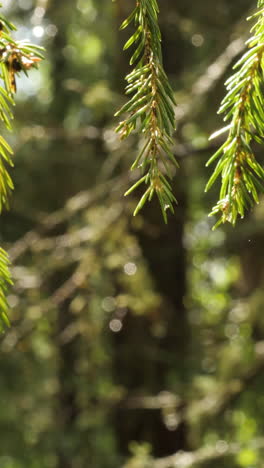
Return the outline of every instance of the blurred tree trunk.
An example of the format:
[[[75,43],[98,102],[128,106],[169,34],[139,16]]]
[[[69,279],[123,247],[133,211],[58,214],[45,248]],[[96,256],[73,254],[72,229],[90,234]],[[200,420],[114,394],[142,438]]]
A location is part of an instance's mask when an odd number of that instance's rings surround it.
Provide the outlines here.
[[[124,402],[119,406],[115,419],[117,434],[122,452],[126,454],[129,442],[133,440],[151,442],[155,456],[161,456],[173,453],[179,450],[186,450],[188,446],[188,429],[184,421],[185,397],[189,376],[188,371],[189,329],[184,300],[186,292],[186,257],[183,242],[184,224],[186,220],[186,203],[184,191],[178,187],[179,207],[167,227],[163,226],[159,207],[155,203],[144,211],[144,227],[135,233],[140,243],[143,255],[148,264],[155,290],[162,298],[161,304],[156,312],[150,317],[137,316],[129,314],[125,321],[123,330],[115,338],[115,356],[114,363],[116,382],[126,388],[127,394]],[[169,391],[180,396],[181,402],[180,407],[171,409],[171,416],[175,421],[167,420],[162,408],[144,408],[144,396],[157,396],[161,391]],[[142,396],[142,405],[130,408],[129,399],[136,395]],[[155,330],[161,328],[161,335],[157,337]],[[173,382],[169,381],[174,372]],[[177,422],[178,417],[182,422]]]
[[[73,323],[73,317],[69,309],[72,296],[60,302],[57,309],[56,337],[58,361],[58,387],[54,417],[57,427],[56,449],[57,461],[57,468],[73,468],[76,452],[75,427],[78,414],[76,379],[76,365],[78,358],[78,346],[79,334],[75,339],[62,340],[63,332]],[[48,8],[47,15],[56,26],[58,31],[54,39],[52,65],[53,89],[54,97],[51,111],[52,125],[56,128],[62,127],[66,115],[72,99],[71,94],[63,84],[69,75],[68,66],[64,51],[68,43],[67,32],[69,18],[73,18],[76,10],[76,2],[71,0],[65,0],[61,2],[51,2]],[[66,138],[54,142],[58,162],[53,165],[53,176],[57,189],[53,192],[56,199],[55,206],[61,207],[66,199],[71,195],[70,179],[65,172],[69,169],[62,166],[62,162],[68,149]],[[53,293],[58,288],[65,282],[71,273],[67,271],[57,272],[50,283],[50,288]],[[66,226],[61,226],[63,232]]]
[[[79,412],[77,401],[77,365],[79,353],[79,335],[74,338],[67,340],[62,339],[63,332],[72,325],[73,319],[72,315],[69,310],[70,298],[59,306],[57,325],[57,341],[58,363],[58,380],[59,386],[57,394],[57,406],[55,410],[55,416],[58,428],[57,451],[57,468],[74,468],[74,457],[78,455],[76,436],[76,423]]]
[[[184,227],[186,219],[186,197],[184,179],[184,170],[182,169],[176,178],[175,185],[177,198],[179,202],[175,216],[169,216],[169,222],[167,226],[163,224],[160,208],[155,202],[146,206],[143,213],[144,223],[140,229],[131,228],[138,239],[143,255],[147,262],[156,292],[162,297],[162,305],[156,318],[140,317],[130,314],[125,323],[124,329],[116,338],[115,360],[114,364],[117,383],[127,388],[128,395],[140,394],[155,395],[170,387],[171,391],[183,395],[188,378],[187,367],[189,336],[189,330],[184,301],[186,290],[186,257],[183,243]],[[188,448],[188,431],[185,423],[168,425],[161,409],[126,408],[126,404],[121,404],[116,413],[115,424],[122,453],[127,453],[129,442],[133,440],[150,442],[155,456],[161,456],[173,453],[178,450],[184,450]],[[166,64],[170,71],[175,70],[175,50],[178,50],[178,38],[174,39],[170,36],[168,41],[164,40],[163,47],[166,52]],[[123,1],[117,1],[117,24],[121,24],[128,12],[124,10]],[[126,54],[122,54],[117,61],[119,69],[126,70],[128,63]],[[162,335],[158,340],[153,331],[154,326],[161,326],[163,330]],[[175,384],[168,384],[172,369],[176,370],[177,378]],[[171,3],[166,11],[169,16],[170,9],[176,6]],[[119,42],[123,43],[125,39],[123,31]],[[180,413],[184,411],[184,402],[179,410]]]

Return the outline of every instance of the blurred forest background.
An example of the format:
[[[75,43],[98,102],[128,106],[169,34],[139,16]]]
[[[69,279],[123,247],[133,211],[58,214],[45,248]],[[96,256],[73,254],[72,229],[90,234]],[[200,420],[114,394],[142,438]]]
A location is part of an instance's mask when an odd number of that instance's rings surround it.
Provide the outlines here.
[[[263,260],[264,208],[263,202],[233,229],[228,225],[211,232],[215,220],[206,216],[217,198],[217,187],[205,195],[204,187],[212,168],[206,170],[205,163],[220,142],[208,143],[208,136],[223,124],[216,112],[224,93],[224,83],[243,48],[251,26],[245,22],[256,2],[247,0],[161,1],[160,25],[163,37],[164,66],[175,92],[178,127],[175,136],[175,154],[181,164],[174,183],[178,204],[175,217],[170,216],[168,226],[164,225],[158,203],[149,204],[135,219],[132,215],[138,193],[124,199],[123,194],[135,176],[128,170],[139,146],[136,135],[121,143],[114,131],[117,122],[112,113],[124,103],[124,77],[128,69],[129,53],[122,53],[122,47],[131,30],[119,32],[118,27],[133,8],[134,0],[85,0],[8,0],[3,2],[3,13],[18,26],[17,38],[27,38],[46,47],[46,60],[27,78],[19,78],[14,134],[6,136],[15,150],[15,190],[10,211],[1,217],[1,245],[8,250],[12,259],[14,284],[9,297],[12,326],[0,339],[0,468],[7,468],[214,468],[257,468],[263,466],[264,438],[263,432],[264,418],[264,264]]]

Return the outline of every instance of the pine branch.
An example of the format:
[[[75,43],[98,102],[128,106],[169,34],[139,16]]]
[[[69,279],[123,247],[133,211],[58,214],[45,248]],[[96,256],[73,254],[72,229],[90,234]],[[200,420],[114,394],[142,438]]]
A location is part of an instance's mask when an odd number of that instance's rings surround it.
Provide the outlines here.
[[[134,51],[130,63],[135,68],[126,76],[127,85],[125,94],[132,95],[131,99],[115,114],[118,116],[123,113],[128,113],[127,118],[119,124],[116,131],[120,132],[121,138],[127,138],[134,129],[145,136],[142,149],[130,169],[141,169],[143,176],[124,194],[127,195],[134,191],[141,184],[148,185],[134,212],[135,216],[146,202],[151,200],[155,193],[158,197],[165,222],[167,222],[167,210],[174,212],[174,204],[176,200],[172,192],[171,182],[172,174],[172,166],[177,167],[177,163],[171,149],[173,142],[171,137],[175,128],[174,108],[175,104],[173,93],[162,65],[161,35],[158,23],[158,5],[156,0],[137,0],[135,9],[123,23],[121,29],[126,28],[131,22],[135,24],[136,30],[126,43],[124,49],[134,46]]]
[[[226,140],[208,162],[207,166],[219,158],[217,165],[206,187],[207,192],[217,179],[220,175],[222,180],[219,200],[216,206],[214,206],[210,215],[220,214],[220,218],[214,227],[227,221],[235,226],[238,216],[244,217],[245,211],[253,207],[255,203],[259,203],[259,193],[264,192],[264,169],[257,161],[253,152],[252,145],[254,141],[260,144],[264,143],[264,82],[263,78],[264,66],[264,0],[259,0],[258,5],[258,11],[250,18],[258,18],[252,29],[253,35],[247,42],[248,50],[233,68],[237,70],[226,82],[227,93],[218,112],[225,114],[224,121],[231,121],[228,125],[213,134],[210,138],[214,138],[228,130],[228,135]]]
[[[43,58],[40,52],[41,48],[33,45],[26,41],[14,41],[9,34],[16,29],[14,25],[7,20],[4,16],[0,15],[0,77],[4,83],[0,87],[0,119],[7,130],[12,130],[11,122],[13,118],[12,108],[14,104],[13,97],[16,91],[16,75],[23,71],[27,76],[27,71],[33,67],[36,67],[39,61]],[[8,166],[12,168],[13,164],[11,157],[13,152],[6,140],[0,134],[0,214],[4,207],[8,208],[9,197],[13,187],[12,181],[8,171]],[[7,312],[8,306],[6,298],[8,287],[12,283],[9,268],[9,261],[6,252],[0,248],[0,331],[9,323],[7,316]]]

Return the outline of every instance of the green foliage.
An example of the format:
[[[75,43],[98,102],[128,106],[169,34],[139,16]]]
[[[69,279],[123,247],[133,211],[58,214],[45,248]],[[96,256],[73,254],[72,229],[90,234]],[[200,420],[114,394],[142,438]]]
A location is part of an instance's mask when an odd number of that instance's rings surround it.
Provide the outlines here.
[[[39,47],[33,45],[26,41],[14,41],[10,35],[10,32],[16,29],[14,25],[7,20],[4,16],[0,15],[0,76],[4,85],[0,87],[0,118],[6,129],[11,130],[11,121],[13,118],[12,107],[14,104],[13,96],[16,91],[16,75],[22,71],[27,75],[27,71],[31,68],[37,66],[37,64],[42,58]],[[9,195],[13,188],[13,184],[7,168],[13,165],[11,157],[12,150],[4,138],[0,134],[0,214],[4,207],[8,207]],[[0,317],[1,321],[0,328],[4,325],[8,324],[6,295],[8,286],[11,282],[10,273],[8,267],[8,258],[6,253],[0,248]]]
[[[8,288],[9,285],[12,284],[10,273],[8,267],[9,263],[8,258],[6,252],[2,249],[0,247],[0,320],[1,318],[0,327],[1,332],[5,325],[9,325],[9,321],[6,313],[8,307],[6,299],[6,295]]]
[[[264,416],[263,379],[263,249],[263,209],[260,205],[253,223],[249,217],[237,231],[226,236],[223,228],[211,233],[202,191],[206,177],[205,160],[209,158],[205,135],[216,117],[209,94],[205,90],[181,124],[182,165],[187,176],[177,189],[182,205],[166,229],[153,216],[153,211],[130,221],[130,206],[121,197],[127,178],[126,165],[120,157],[134,151],[132,136],[122,143],[113,134],[109,108],[120,92],[116,87],[109,99],[102,94],[112,89],[120,59],[115,37],[115,27],[128,3],[120,0],[114,5],[108,0],[66,0],[41,4],[47,10],[40,26],[56,25],[57,35],[53,37],[43,34],[49,48],[47,67],[41,67],[42,85],[35,88],[35,97],[23,95],[16,108],[18,160],[15,173],[14,209],[6,217],[1,232],[4,240],[14,242],[11,250],[16,266],[13,271],[14,285],[10,298],[13,325],[0,339],[1,397],[0,436],[0,468],[59,468],[69,464],[71,468],[164,467],[220,468],[259,467],[263,455],[255,441],[261,436]],[[161,2],[167,68],[173,70],[176,50],[178,58],[173,79],[182,90],[175,95],[184,110],[188,107],[191,86],[198,87],[201,68],[215,59],[216,47],[222,53],[236,22],[248,8],[248,1]],[[15,21],[32,26],[31,20],[39,2],[7,2],[12,4]],[[98,41],[97,60],[87,62],[89,39],[91,48]],[[205,40],[205,47],[194,47],[190,40],[198,31]],[[220,78],[210,88],[215,97],[221,91]],[[226,72],[225,66],[220,66],[218,77]],[[128,447],[132,450],[132,458],[127,461]],[[174,463],[169,456],[178,450]],[[185,34],[179,38],[178,27]],[[180,60],[184,49],[184,62]]]
[[[126,28],[130,23],[135,22],[136,30],[126,43],[124,49],[134,46],[133,54],[129,63],[135,67],[126,77],[127,82],[126,93],[133,96],[116,114],[118,116],[124,112],[128,113],[128,117],[120,123],[116,130],[121,133],[121,138],[125,138],[136,129],[145,136],[142,149],[130,169],[141,169],[143,175],[124,195],[128,195],[140,185],[144,183],[147,187],[135,210],[134,215],[142,208],[147,200],[151,200],[155,193],[158,197],[165,222],[167,222],[167,210],[174,212],[173,204],[176,200],[172,192],[170,180],[172,176],[172,166],[177,167],[177,163],[171,149],[173,142],[171,137],[175,128],[174,101],[173,93],[162,65],[161,36],[158,24],[158,5],[156,0],[139,0],[132,14],[121,24],[121,29]]]
[[[264,57],[264,13],[263,0],[258,2],[259,10],[250,18],[257,18],[257,23],[252,27],[253,36],[247,41],[248,49],[241,59],[234,66],[235,72],[226,82],[227,93],[222,103],[218,113],[225,113],[224,121],[230,121],[229,125],[214,133],[211,138],[216,137],[222,133],[228,131],[227,139],[216,153],[209,159],[207,166],[218,158],[218,163],[207,185],[207,191],[221,174],[222,182],[218,204],[212,208],[211,215],[220,214],[220,218],[214,227],[227,221],[235,225],[238,215],[243,218],[246,210],[251,208],[255,203],[259,203],[259,193],[264,191],[264,172],[263,168],[256,159],[253,150],[253,142],[263,144],[264,132],[264,91],[263,87]]]

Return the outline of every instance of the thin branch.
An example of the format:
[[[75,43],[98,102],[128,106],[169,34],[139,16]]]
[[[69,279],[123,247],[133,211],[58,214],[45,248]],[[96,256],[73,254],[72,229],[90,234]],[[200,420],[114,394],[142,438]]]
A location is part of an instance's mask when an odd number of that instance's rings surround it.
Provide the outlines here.
[[[86,260],[87,256],[82,256],[77,266],[71,276],[60,286],[54,291],[48,299],[43,300],[38,303],[38,313],[36,319],[32,320],[26,317],[18,327],[14,327],[9,331],[7,331],[2,343],[3,352],[9,352],[23,339],[34,331],[38,325],[40,318],[55,308],[59,307],[79,289],[87,279],[93,270],[93,265],[90,265],[91,271],[89,271]],[[108,210],[100,226],[95,226],[89,230],[88,236],[83,238],[74,237],[73,242],[77,243],[88,241],[93,244],[93,249],[101,242],[105,235],[118,220],[122,214],[123,207],[119,202],[114,206]],[[14,269],[15,285],[14,292],[30,289],[39,288],[45,275],[47,278],[49,272],[45,271],[41,276],[33,273],[24,267],[22,268],[16,266]],[[51,248],[50,260],[52,260],[53,251],[56,258],[56,251],[53,244],[48,246]],[[23,248],[19,253],[21,254],[23,249],[29,248],[28,242],[28,238],[24,239]],[[76,258],[67,258],[68,264],[73,264],[76,262]],[[65,239],[61,239],[64,248],[67,248],[67,244],[64,243]],[[65,334],[62,339],[69,336],[65,330]],[[77,328],[74,329],[77,333]],[[52,265],[52,262],[48,262]]]
[[[208,93],[213,90],[216,84],[222,77],[232,62],[245,48],[245,40],[246,36],[241,36],[230,43],[227,47],[224,52],[219,55],[219,57],[210,64],[207,69],[195,82],[192,87],[187,100],[183,103],[179,103],[175,110],[176,119],[179,125],[186,121],[193,112],[193,110]]]
[[[87,209],[106,196],[117,193],[121,193],[128,180],[128,175],[126,174],[110,180],[99,185],[95,188],[90,190],[80,192],[69,199],[65,204],[63,208],[46,216],[38,225],[35,229],[29,231],[10,248],[9,252],[12,262],[16,260],[44,236],[53,230],[57,226],[83,210]]]
[[[190,452],[179,452],[174,455],[154,460],[152,464],[152,468],[191,468],[198,464],[201,464],[210,461],[216,461],[223,458],[237,455],[245,448],[255,450],[260,450],[264,449],[264,438],[257,438],[259,439],[254,439],[245,446],[239,443],[230,443],[226,441],[220,440],[213,446],[204,447],[196,451]]]

